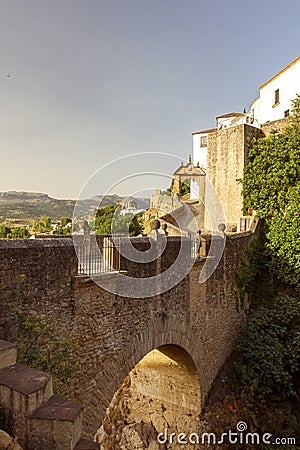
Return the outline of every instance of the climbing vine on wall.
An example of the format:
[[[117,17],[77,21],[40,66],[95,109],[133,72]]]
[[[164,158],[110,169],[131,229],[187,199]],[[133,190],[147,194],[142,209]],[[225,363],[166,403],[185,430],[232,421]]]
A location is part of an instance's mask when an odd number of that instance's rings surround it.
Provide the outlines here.
[[[300,289],[300,162],[300,95],[293,101],[293,107],[288,126],[281,132],[273,131],[269,137],[256,140],[249,154],[250,162],[244,169],[243,184],[244,206],[245,213],[254,209],[258,215],[266,221],[268,227],[266,247],[270,256],[270,266],[279,279],[296,286]]]

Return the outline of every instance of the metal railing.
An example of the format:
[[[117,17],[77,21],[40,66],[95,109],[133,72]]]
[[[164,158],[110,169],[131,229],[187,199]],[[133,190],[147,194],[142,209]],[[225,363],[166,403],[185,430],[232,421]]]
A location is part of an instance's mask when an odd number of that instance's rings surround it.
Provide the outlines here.
[[[120,269],[120,254],[119,250],[120,244],[120,238],[116,236],[88,235],[81,238],[81,242],[76,242],[76,251],[78,258],[78,273],[81,274],[91,275],[119,271]]]
[[[117,272],[121,270],[121,251],[120,247],[122,237],[117,235],[83,235],[79,236],[73,237],[78,259],[78,274],[83,275],[93,275],[113,272]],[[205,239],[201,238],[201,248],[199,245],[199,240],[190,239],[190,254],[193,259],[198,259],[206,256],[209,249],[209,242]],[[123,267],[128,257],[123,257],[122,267]]]

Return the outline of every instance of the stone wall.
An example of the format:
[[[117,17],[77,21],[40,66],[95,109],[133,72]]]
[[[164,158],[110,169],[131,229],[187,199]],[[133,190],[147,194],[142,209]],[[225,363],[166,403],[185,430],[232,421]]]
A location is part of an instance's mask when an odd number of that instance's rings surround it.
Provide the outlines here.
[[[1,309],[4,313],[0,319],[1,338],[7,339],[11,338],[9,319],[20,307],[26,311],[36,311],[40,314],[45,314],[53,319],[61,318],[61,326],[71,329],[74,316],[74,297],[73,276],[77,274],[77,259],[72,241],[68,239],[37,239],[33,240],[0,240],[0,299]]]
[[[288,125],[288,119],[282,119],[275,121],[266,123],[262,125],[260,129],[247,124],[243,124],[236,126],[220,130],[216,130],[208,134],[207,169],[207,177],[216,190],[222,205],[225,213],[227,229],[239,231],[239,220],[242,215],[243,200],[241,194],[242,186],[237,180],[242,179],[243,175],[243,170],[248,161],[248,155],[253,143],[253,139],[263,138],[269,135],[272,130],[282,131]],[[204,227],[211,230],[209,219],[206,213]]]
[[[227,228],[231,228],[238,227],[239,219],[242,215],[242,206],[241,184],[237,181],[242,178],[244,166],[247,163],[249,150],[254,139],[262,136],[261,130],[246,124],[242,124],[237,126],[215,131],[208,134],[207,169],[207,176],[210,182],[215,188],[224,210]],[[211,229],[208,217],[205,217],[205,229]]]
[[[136,299],[116,296],[103,290],[89,280],[78,280],[75,289],[76,313],[76,331],[81,334],[82,344],[78,352],[78,356],[83,366],[82,372],[77,373],[73,388],[76,400],[84,398],[86,431],[93,433],[98,429],[113,396],[123,382],[124,379],[140,360],[149,352],[162,345],[173,344],[184,346],[185,339],[189,339],[189,300],[188,278],[186,278],[170,291],[158,296]]]
[[[266,123],[261,125],[261,129],[265,136],[268,136],[272,130],[277,129],[275,130],[282,131],[288,124],[288,118],[283,118],[285,119],[280,119],[275,121],[269,122]]]
[[[234,276],[246,248],[258,233],[258,228],[255,233],[238,233],[227,236],[225,249],[221,260],[212,276],[204,284],[199,284],[199,275],[203,267],[203,262],[195,264],[189,274],[190,303],[189,307],[191,320],[190,327],[194,336],[194,345],[198,350],[189,349],[190,353],[194,355],[194,361],[198,370],[202,394],[202,398],[205,399],[218,372],[233,350],[239,328],[245,317],[245,311],[238,308],[234,284]]]

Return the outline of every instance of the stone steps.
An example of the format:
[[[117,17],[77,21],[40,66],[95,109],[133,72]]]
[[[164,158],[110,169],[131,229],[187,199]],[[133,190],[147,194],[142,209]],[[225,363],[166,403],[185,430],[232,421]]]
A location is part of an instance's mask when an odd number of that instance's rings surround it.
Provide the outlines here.
[[[36,409],[32,413],[28,415],[29,423],[29,448],[34,448],[35,442],[40,442],[44,437],[49,437],[49,444],[52,444],[51,440],[55,441],[56,444],[60,450],[73,450],[80,438],[82,423],[82,407],[76,403],[72,402],[60,395],[52,395],[49,399]]]
[[[10,425],[8,432],[12,435],[17,435],[19,442],[22,447],[26,447],[27,437],[27,414],[31,412],[38,407],[52,395],[52,379],[50,375],[32,368],[18,364],[17,364],[0,369],[0,405],[6,423]]]
[[[52,384],[52,377],[47,373],[16,363],[17,350],[15,345],[4,341],[0,341],[0,411],[6,430],[13,436],[17,436],[19,444],[26,450],[82,450],[99,449],[99,444],[81,438],[82,422],[82,407],[60,395],[53,395]]]

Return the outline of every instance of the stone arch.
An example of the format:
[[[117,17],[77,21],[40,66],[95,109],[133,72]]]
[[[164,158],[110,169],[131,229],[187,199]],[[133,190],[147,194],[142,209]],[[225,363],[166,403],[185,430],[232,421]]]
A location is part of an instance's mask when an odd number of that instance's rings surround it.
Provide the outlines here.
[[[112,355],[108,364],[102,367],[93,383],[89,406],[86,410],[84,429],[92,436],[97,431],[115,394],[122,384],[124,380],[143,358],[154,350],[158,350],[170,358],[181,360],[196,375],[199,388],[197,399],[200,407],[196,408],[195,404],[187,406],[194,409],[195,414],[199,415],[203,409],[205,390],[201,384],[202,372],[200,363],[201,357],[196,344],[197,341],[191,330],[181,322],[174,321],[172,324],[165,323],[164,326],[158,326],[156,330],[150,326],[142,332],[136,334],[129,343],[123,347],[123,351],[116,355]]]
[[[201,397],[199,380],[196,366],[188,352],[178,345],[167,344],[159,347],[146,354],[130,372],[114,395],[100,428],[96,433],[95,438],[102,448],[118,448],[122,445],[129,448],[142,448],[150,446],[154,449],[161,448],[157,440],[159,436],[173,433],[178,434],[183,432],[190,433],[194,432],[199,423],[199,417],[201,410]]]
[[[146,355],[135,367],[143,369],[140,371],[148,372],[150,383],[143,383],[143,379],[137,389],[142,393],[154,397],[161,402],[193,414],[199,416],[201,412],[201,395],[200,386],[197,369],[194,362],[188,352],[181,347],[177,345],[168,344],[157,348]]]

